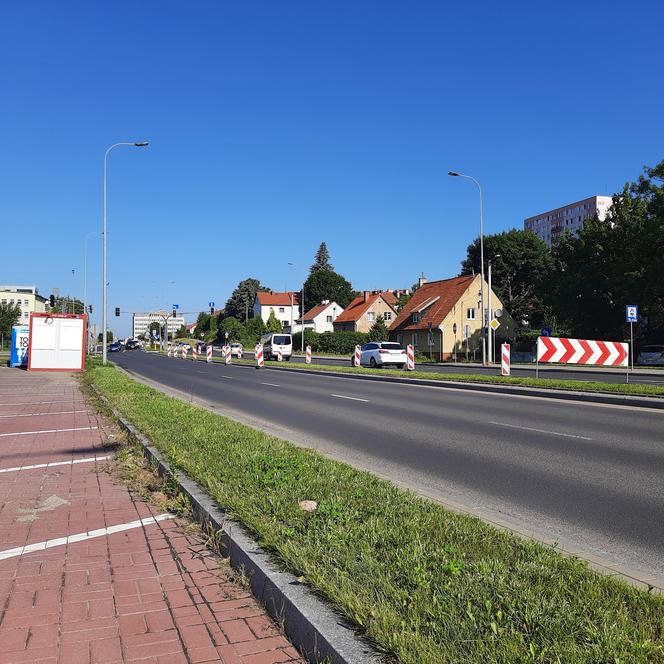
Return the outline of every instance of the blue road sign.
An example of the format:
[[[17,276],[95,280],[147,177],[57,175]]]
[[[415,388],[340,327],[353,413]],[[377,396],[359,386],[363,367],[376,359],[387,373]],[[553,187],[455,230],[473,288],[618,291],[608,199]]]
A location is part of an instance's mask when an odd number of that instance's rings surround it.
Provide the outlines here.
[[[626,322],[631,323],[638,322],[638,305],[626,305]]]
[[[173,304],[172,307],[172,309],[176,309],[175,310],[179,309],[179,304]]]
[[[550,327],[543,327],[541,330],[541,336],[548,337],[550,337],[552,331]]]
[[[212,301],[211,300],[208,304],[209,307],[213,308],[215,305],[216,304]]]

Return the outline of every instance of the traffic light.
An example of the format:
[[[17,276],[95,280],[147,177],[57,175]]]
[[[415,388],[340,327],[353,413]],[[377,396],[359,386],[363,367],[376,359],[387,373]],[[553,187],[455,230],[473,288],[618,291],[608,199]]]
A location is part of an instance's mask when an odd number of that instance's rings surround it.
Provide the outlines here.
[[[89,306],[88,304],[88,311],[91,315],[93,312],[93,307],[91,303]]]
[[[51,309],[55,307],[55,296],[52,294],[51,293],[49,300]]]
[[[121,308],[117,307],[115,309],[115,316],[118,317],[120,316],[120,309]]]
[[[214,307],[211,307],[210,310],[210,315],[213,316],[214,316]]]
[[[176,316],[176,311],[174,308],[172,311],[172,317],[175,318]]]

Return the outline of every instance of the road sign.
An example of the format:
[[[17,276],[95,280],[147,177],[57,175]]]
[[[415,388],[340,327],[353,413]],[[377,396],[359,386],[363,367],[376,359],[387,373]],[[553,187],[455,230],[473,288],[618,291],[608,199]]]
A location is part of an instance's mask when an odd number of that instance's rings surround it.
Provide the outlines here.
[[[176,310],[179,309],[179,304],[173,304],[172,307],[172,309]]]
[[[433,332],[429,332],[428,335],[428,346],[432,347],[435,345]]]
[[[500,327],[500,322],[495,318],[491,320],[491,321],[489,324],[492,330],[495,331]]]
[[[215,305],[214,301],[210,301],[208,304],[209,307],[213,308]]]
[[[638,322],[638,305],[626,305],[626,322],[631,323]]]
[[[539,337],[537,344],[537,361],[589,365],[616,366],[627,367],[628,343],[596,340],[587,340],[551,337]]]
[[[541,330],[541,336],[546,337],[550,337],[552,332],[551,328],[549,327],[543,327]]]

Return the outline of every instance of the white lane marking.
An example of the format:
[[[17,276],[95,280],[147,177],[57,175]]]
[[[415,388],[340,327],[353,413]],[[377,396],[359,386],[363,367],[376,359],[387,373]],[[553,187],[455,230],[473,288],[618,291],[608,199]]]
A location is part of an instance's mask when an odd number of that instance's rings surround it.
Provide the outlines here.
[[[36,551],[40,551],[59,546],[87,540],[93,538],[116,533],[148,525],[176,517],[172,514],[162,514],[155,517],[151,517],[119,525],[99,529],[27,545],[10,549],[4,551],[0,551],[0,560],[16,557]]]
[[[586,440],[593,440],[593,438],[579,435],[558,432],[547,430],[543,430],[535,428],[528,427],[505,423],[497,422],[490,421],[489,424],[506,427],[529,431],[546,434],[572,438]]]
[[[67,432],[87,430],[97,430],[98,427],[94,426],[95,427],[84,427],[72,428],[56,429],[46,430],[28,431],[18,432],[0,433],[0,437],[12,436],[27,435],[48,433]]]
[[[233,378],[231,377],[222,375],[221,378],[232,380]]]
[[[265,382],[261,382],[262,385],[277,387],[280,387],[280,385],[278,384],[269,383]]]
[[[6,414],[0,415],[0,418],[29,417],[46,416],[52,416],[56,415],[67,414],[84,413],[90,411],[84,410],[76,410],[72,411],[62,411],[51,413],[33,413],[11,414]]]
[[[350,396],[335,394],[331,394],[330,396],[334,397],[339,398],[358,401],[363,402],[369,402],[369,400],[368,399],[358,398]]]
[[[92,462],[107,460],[111,458],[110,456],[101,456],[99,457],[92,457],[65,461],[44,463],[25,466],[6,468],[1,468],[0,473],[16,472],[25,470],[29,470],[43,468],[48,468],[58,466],[71,465]]]
[[[36,405],[56,403],[81,403],[85,401],[82,399],[68,399],[64,400],[43,401],[21,402],[12,402],[4,403],[0,404],[0,405],[5,407],[19,405]]]

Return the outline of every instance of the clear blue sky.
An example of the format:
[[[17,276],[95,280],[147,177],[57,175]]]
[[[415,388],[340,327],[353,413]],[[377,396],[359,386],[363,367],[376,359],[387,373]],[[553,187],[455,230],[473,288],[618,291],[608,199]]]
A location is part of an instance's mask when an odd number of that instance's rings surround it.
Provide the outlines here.
[[[274,289],[298,288],[321,240],[327,241],[335,268],[358,289],[410,287],[421,270],[431,279],[454,276],[478,227],[477,193],[471,182],[446,177],[450,168],[472,174],[484,185],[486,233],[522,226],[522,218],[589,195],[613,193],[664,157],[664,87],[662,83],[664,4],[655,2],[560,2],[556,3],[340,2],[55,2],[5,3],[0,20],[2,150],[0,154],[0,226],[2,230],[1,282],[35,284],[47,295],[54,286],[82,297],[83,238],[102,224],[102,169],[104,148],[117,141],[150,140],[149,149],[119,148],[112,153],[109,169],[109,306],[132,312],[179,303],[182,311],[206,310],[209,299],[221,305],[239,280],[252,275]],[[89,295],[98,322],[101,308],[100,237],[90,238]],[[127,335],[131,318],[109,319],[115,334]]]

